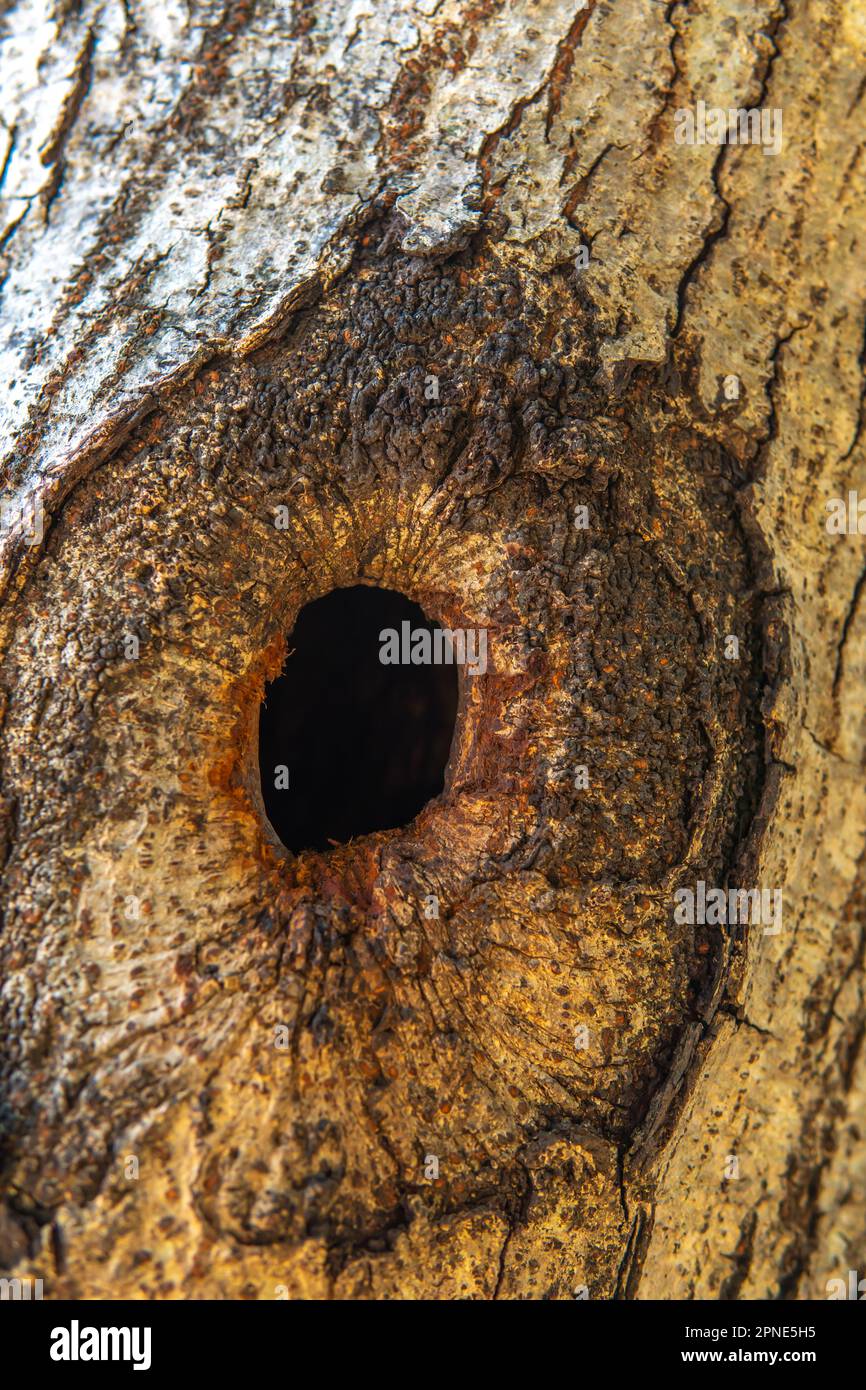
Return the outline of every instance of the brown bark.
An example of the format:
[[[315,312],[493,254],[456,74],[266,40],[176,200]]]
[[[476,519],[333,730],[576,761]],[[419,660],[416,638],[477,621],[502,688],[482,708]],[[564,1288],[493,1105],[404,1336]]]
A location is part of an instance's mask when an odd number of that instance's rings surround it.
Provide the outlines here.
[[[4,871],[1,945],[3,1268],[42,1276],[51,1297],[452,1297],[822,1297],[827,1278],[856,1266],[866,1227],[863,1175],[863,537],[827,533],[825,503],[863,482],[862,7],[795,4],[509,6],[389,4],[372,13],[207,7],[191,21],[129,6],[121,33],[101,8],[61,14],[41,79],[57,110],[36,112],[23,58],[19,114],[7,120],[5,276],[9,496],[40,495],[48,512],[41,546],[5,536],[2,627]],[[256,757],[258,705],[300,606],[335,587],[361,582],[399,589],[449,626],[489,630],[489,673],[465,678],[445,792],[409,826],[295,858],[282,849],[263,813]],[[678,923],[673,894],[696,882],[783,890],[780,933]],[[677,145],[674,113],[696,103],[783,110],[784,149]]]

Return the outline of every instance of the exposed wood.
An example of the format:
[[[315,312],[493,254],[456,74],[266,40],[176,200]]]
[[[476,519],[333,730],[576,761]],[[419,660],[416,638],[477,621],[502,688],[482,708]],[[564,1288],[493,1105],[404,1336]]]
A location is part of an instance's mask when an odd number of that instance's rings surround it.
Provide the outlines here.
[[[857,1268],[866,1240],[864,1009],[864,536],[827,532],[827,504],[864,480],[864,5],[857,3],[459,3],[105,5],[73,6],[11,3],[1,19],[0,231],[5,502],[39,499],[46,511],[43,543],[5,526],[0,617],[4,874],[0,939],[1,1267],[44,1278],[48,1297],[750,1298],[824,1296],[827,1279]],[[331,588],[361,581],[396,587],[447,623],[489,629],[490,672],[465,679],[446,792],[407,829],[367,837],[326,855],[287,856],[263,817],[256,761],[258,703],[300,606]],[[674,892],[699,882],[783,891],[782,930],[731,932],[676,921]],[[783,112],[783,147],[677,144],[675,113],[697,104]]]

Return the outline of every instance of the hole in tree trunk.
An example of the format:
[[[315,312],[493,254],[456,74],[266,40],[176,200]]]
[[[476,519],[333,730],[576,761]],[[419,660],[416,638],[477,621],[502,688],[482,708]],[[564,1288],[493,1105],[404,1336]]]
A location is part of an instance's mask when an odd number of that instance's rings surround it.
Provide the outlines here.
[[[358,586],[334,591],[302,608],[288,642],[289,654],[282,674],[267,686],[260,715],[259,754],[263,801],[272,826],[288,850],[321,850],[363,834],[403,826],[413,819],[429,800],[441,792],[455,724],[458,695],[457,667],[449,664],[382,664],[380,632],[390,628],[401,634],[403,622],[433,632],[439,625],[427,619],[419,606],[396,591]]]

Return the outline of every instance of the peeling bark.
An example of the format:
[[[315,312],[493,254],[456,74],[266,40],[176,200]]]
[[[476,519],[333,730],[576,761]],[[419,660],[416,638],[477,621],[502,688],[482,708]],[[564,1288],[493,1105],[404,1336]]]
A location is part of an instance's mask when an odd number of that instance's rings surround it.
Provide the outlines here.
[[[863,537],[826,531],[826,502],[864,484],[863,8],[839,3],[389,3],[372,6],[159,5],[8,6],[2,20],[1,185],[5,499],[40,499],[46,534],[35,546],[13,522],[3,532],[0,661],[4,870],[1,963],[2,1268],[43,1278],[50,1296],[434,1298],[787,1298],[822,1296],[827,1278],[857,1267],[864,1241],[864,670]],[[331,588],[361,582],[399,589],[449,626],[485,626],[492,658],[485,678],[465,678],[445,792],[409,826],[295,858],[282,848],[264,816],[256,760],[258,706],[300,607]],[[677,923],[674,891],[698,882],[783,889],[780,934]],[[697,103],[783,110],[784,149],[677,144],[675,115]]]

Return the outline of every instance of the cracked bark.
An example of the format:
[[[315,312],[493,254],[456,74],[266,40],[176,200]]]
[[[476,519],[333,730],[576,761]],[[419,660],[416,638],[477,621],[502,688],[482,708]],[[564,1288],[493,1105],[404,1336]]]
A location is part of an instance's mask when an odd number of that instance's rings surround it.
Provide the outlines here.
[[[863,484],[863,7],[726,0],[721,5],[388,3],[344,15],[342,6],[85,4],[58,9],[36,53],[29,5],[3,12],[0,219],[5,497],[42,499],[47,531],[36,547],[11,523],[2,534],[2,1094],[2,1267],[43,1278],[48,1296],[571,1297],[821,1297],[827,1279],[861,1264],[864,1239],[864,638],[862,537],[827,534],[824,502]],[[491,673],[465,685],[446,792],[410,826],[319,855],[287,856],[264,821],[254,759],[257,705],[300,605],[331,587],[360,581],[397,587],[451,624],[489,627]],[[783,932],[737,936],[672,923],[673,889],[699,880],[784,887]],[[783,109],[784,151],[674,144],[674,111],[697,102]],[[437,922],[418,910],[429,892],[443,904]],[[579,764],[590,766],[590,795],[572,785]],[[724,660],[727,634],[740,636],[740,661]]]

